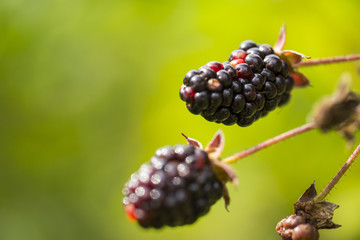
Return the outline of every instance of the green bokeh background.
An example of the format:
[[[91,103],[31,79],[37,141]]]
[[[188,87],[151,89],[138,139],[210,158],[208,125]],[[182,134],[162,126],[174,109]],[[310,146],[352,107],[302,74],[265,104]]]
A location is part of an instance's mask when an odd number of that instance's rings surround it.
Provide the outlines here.
[[[292,205],[306,188],[315,180],[318,188],[322,189],[333,176],[351,153],[337,133],[322,134],[318,131],[309,132],[265,150],[234,164],[240,180],[239,189],[229,186],[232,201],[229,212],[225,211],[222,199],[213,206],[209,214],[190,226],[157,230],[145,230],[127,220],[122,205],[122,187],[132,173],[144,162],[148,161],[158,147],[185,142],[180,132],[206,143],[220,127],[226,135],[226,144],[223,156],[227,156],[304,123],[308,118],[312,104],[335,89],[340,74],[348,70],[354,79],[354,89],[359,89],[358,63],[347,63],[301,69],[312,82],[312,87],[294,90],[292,100],[286,107],[278,109],[249,127],[225,126],[207,122],[203,118],[190,114],[178,96],[178,90],[186,72],[213,60],[225,61],[230,53],[243,40],[250,39],[263,43],[274,44],[283,21],[287,24],[288,39],[286,47],[316,58],[356,53],[360,53],[360,0],[253,1],[247,0],[206,1],[202,0],[164,1],[116,0],[0,0],[0,240],[60,240],[174,239],[225,239],[229,240],[250,239],[280,239],[274,229],[278,221],[292,213]],[[360,239],[360,166],[356,163],[327,199],[342,206],[335,211],[334,222],[344,225],[338,230],[320,230],[321,239]]]

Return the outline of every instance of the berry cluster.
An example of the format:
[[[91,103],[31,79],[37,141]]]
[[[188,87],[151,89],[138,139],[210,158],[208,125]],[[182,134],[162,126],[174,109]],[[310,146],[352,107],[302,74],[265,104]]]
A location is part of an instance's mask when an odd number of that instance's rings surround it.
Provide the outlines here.
[[[276,230],[283,240],[317,240],[319,239],[319,235],[318,231],[312,224],[306,223],[306,221],[304,217],[297,215],[292,215],[288,217],[283,219],[277,224],[276,229]]]
[[[183,80],[183,84],[180,89],[180,98],[185,102],[189,111],[194,114],[201,114],[206,120],[229,125],[237,124],[243,127],[248,126],[261,117],[266,115],[277,107],[286,104],[290,98],[290,93],[294,85],[294,80],[289,73],[291,66],[278,56],[274,52],[273,48],[267,44],[258,44],[252,41],[248,40],[241,43],[239,49],[232,51],[227,62],[222,63],[214,61],[210,62],[196,70],[192,70],[187,73]]]
[[[205,215],[213,204],[223,195],[224,185],[216,176],[213,169],[207,153],[196,147],[184,145],[177,145],[173,147],[169,146],[158,149],[149,163],[143,164],[137,173],[132,174],[131,178],[126,184],[123,190],[124,197],[123,201],[127,215],[132,219],[137,221],[143,227],[149,227],[160,228],[165,225],[174,226],[179,226],[193,223],[201,216]]]

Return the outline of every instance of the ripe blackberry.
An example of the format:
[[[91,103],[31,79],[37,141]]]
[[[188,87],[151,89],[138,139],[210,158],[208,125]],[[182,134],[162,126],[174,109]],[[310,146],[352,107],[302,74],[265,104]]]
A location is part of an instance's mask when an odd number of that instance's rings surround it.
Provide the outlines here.
[[[150,162],[143,164],[137,172],[133,174],[123,189],[124,198],[123,202],[127,216],[132,220],[137,221],[142,227],[147,228],[151,227],[158,228],[165,226],[179,226],[193,223],[201,216],[207,213],[212,205],[222,196],[224,200],[226,209],[230,201],[227,188],[225,184],[230,181],[235,185],[238,185],[238,180],[234,171],[228,164],[220,161],[220,156],[223,151],[224,145],[224,135],[220,129],[214,136],[204,149],[201,143],[182,134],[186,138],[188,145],[165,146],[157,150]]]
[[[288,73],[289,66],[286,62],[276,55],[271,47],[265,44],[261,45],[257,45],[252,41],[245,41],[240,45],[240,49],[235,50],[230,54],[229,61],[222,63],[214,61],[210,62],[197,70],[192,70],[187,73],[184,79],[180,92],[181,99],[186,102],[189,111],[195,114],[201,114],[206,120],[231,125],[236,123],[240,126],[248,126],[262,116],[264,111],[272,111],[280,104],[281,106],[286,104],[290,98],[290,93],[294,84],[292,77]],[[256,113],[256,117],[252,117]]]
[[[133,219],[137,220],[140,225],[144,227],[151,227],[160,228],[165,225],[174,226],[178,226],[193,223],[199,217],[207,213],[212,205],[223,195],[224,185],[216,176],[206,152],[192,146],[182,145],[177,145],[173,147],[168,146],[158,149],[149,163],[143,164],[137,173],[132,174],[131,178],[126,184],[123,190],[124,196],[123,202],[128,216]]]
[[[227,61],[222,63],[215,61],[210,62],[196,70],[192,70],[187,73],[184,78],[183,84],[180,89],[180,97],[185,103],[190,112],[194,114],[201,114],[206,120],[231,125],[236,123],[240,126],[248,126],[261,117],[265,116],[279,106],[285,105],[291,99],[291,92],[295,84],[301,86],[306,85],[307,78],[293,68],[291,64],[296,64],[298,60],[305,56],[292,51],[282,51],[285,37],[284,27],[280,34],[279,39],[274,48],[267,44],[258,44],[251,40],[247,40],[241,43],[239,49],[233,50],[230,55]]]

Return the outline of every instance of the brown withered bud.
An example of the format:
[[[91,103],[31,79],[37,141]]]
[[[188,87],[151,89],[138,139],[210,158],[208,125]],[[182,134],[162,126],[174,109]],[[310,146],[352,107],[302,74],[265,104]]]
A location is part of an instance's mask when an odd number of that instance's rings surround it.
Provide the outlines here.
[[[314,111],[313,118],[316,125],[324,132],[335,130],[339,132],[347,141],[351,142],[354,140],[355,132],[360,126],[360,97],[354,92],[350,90],[351,77],[348,73],[344,73],[341,77],[339,86],[337,90],[331,97],[327,97],[318,103]]]
[[[295,214],[281,220],[276,226],[276,230],[283,240],[318,240],[319,236],[318,229],[331,229],[340,227],[341,226],[332,222],[333,214],[334,210],[338,208],[339,206],[333,203],[324,201],[317,200],[317,193],[314,182],[301,196],[294,204],[294,212]]]
[[[341,226],[332,222],[333,214],[334,210],[338,208],[339,206],[333,203],[324,201],[315,201],[317,193],[314,182],[294,204],[294,211],[296,215],[303,216],[306,222],[311,224],[317,229],[331,229],[340,227]]]

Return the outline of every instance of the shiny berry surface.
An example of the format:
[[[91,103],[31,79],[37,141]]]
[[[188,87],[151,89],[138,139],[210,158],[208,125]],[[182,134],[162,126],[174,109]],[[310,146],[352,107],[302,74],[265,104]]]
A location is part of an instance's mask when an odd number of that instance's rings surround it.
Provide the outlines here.
[[[260,72],[262,70],[263,66],[263,61],[261,57],[259,55],[255,54],[249,54],[245,59],[245,61],[250,67],[253,72]]]
[[[280,72],[282,68],[282,62],[278,56],[274,54],[269,54],[271,55],[267,55],[264,59],[264,61],[266,68],[266,69],[270,70],[276,73]]]
[[[244,58],[248,55],[247,54],[244,50],[238,49],[233,51],[232,51],[229,57],[229,61],[230,61],[238,59],[246,59]]]
[[[235,71],[236,69],[238,78],[247,78],[245,79],[251,78],[253,73],[250,66],[246,63],[242,63],[240,64],[239,64],[235,66]]]
[[[211,69],[215,72],[219,72],[218,71],[223,69],[223,67],[222,63],[216,61],[212,61],[208,63],[204,66],[209,68]]]
[[[234,67],[239,64],[241,63],[245,63],[245,60],[243,59],[237,59],[233,60],[229,63]]]
[[[187,105],[188,110],[194,114],[201,114],[206,120],[227,125],[232,125],[236,123],[240,126],[248,126],[260,118],[264,117],[279,106],[283,106],[287,104],[291,98],[291,92],[294,86],[294,80],[289,73],[290,69],[289,65],[285,61],[275,54],[273,48],[268,44],[258,44],[250,40],[246,40],[241,43],[239,49],[233,50],[230,54],[228,61],[223,62],[211,61],[198,69],[189,71],[185,76],[183,80],[183,84],[180,88],[180,97]]]
[[[246,51],[247,50],[254,47],[257,47],[257,45],[254,41],[250,40],[246,40],[244,41],[240,44],[239,49]]]
[[[259,56],[263,59],[264,55],[259,49],[260,48],[254,47],[249,49],[245,52],[248,54],[255,54]]]

